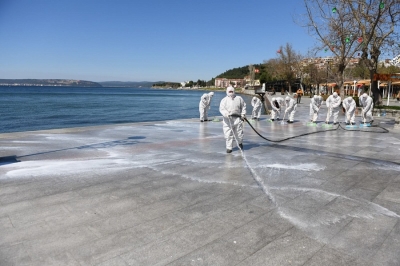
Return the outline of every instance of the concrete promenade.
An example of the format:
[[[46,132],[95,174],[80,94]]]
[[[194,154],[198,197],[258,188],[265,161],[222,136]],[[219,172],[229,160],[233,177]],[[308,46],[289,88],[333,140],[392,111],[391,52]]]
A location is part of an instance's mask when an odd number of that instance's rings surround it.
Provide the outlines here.
[[[322,123],[326,115],[326,106],[322,107],[318,126],[308,126],[309,98],[303,97],[293,124],[283,125],[279,122],[269,122],[267,115],[251,124],[266,138],[276,141],[301,135],[281,142],[266,141],[245,124],[244,154],[235,147],[231,154],[226,154],[221,122],[199,122],[197,117],[193,119],[0,134],[0,265],[72,265],[264,265],[400,265],[400,129],[394,127],[394,118],[376,117],[374,123],[380,127],[344,129],[326,128]],[[247,113],[249,118],[252,106],[248,106]]]

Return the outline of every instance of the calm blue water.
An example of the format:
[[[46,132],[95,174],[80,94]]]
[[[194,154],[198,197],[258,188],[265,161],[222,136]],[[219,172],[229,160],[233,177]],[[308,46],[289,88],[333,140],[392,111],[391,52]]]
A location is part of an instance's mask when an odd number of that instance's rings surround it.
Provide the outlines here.
[[[165,90],[145,88],[76,88],[54,87],[0,87],[0,133],[74,127],[135,122],[139,122],[195,118],[199,118],[198,104],[201,96],[206,91],[172,90]],[[215,92],[209,113],[209,117],[220,116],[218,109],[220,100],[226,96],[225,92]],[[247,114],[251,113],[251,97],[243,96],[247,104]]]

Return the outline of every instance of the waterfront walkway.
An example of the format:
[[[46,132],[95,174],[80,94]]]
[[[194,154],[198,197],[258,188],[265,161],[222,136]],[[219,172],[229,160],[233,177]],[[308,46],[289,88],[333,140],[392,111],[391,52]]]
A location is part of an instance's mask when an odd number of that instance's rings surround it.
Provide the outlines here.
[[[270,123],[265,116],[251,124],[265,137],[276,141],[304,134],[300,137],[280,142],[267,141],[258,136],[249,126],[245,125],[244,154],[235,147],[232,154],[226,154],[221,122],[200,123],[197,118],[182,120],[0,134],[0,265],[242,265],[400,265],[400,130],[394,127],[394,119],[387,117],[375,118],[376,127],[347,130],[322,127],[326,112],[322,111],[317,128],[307,125],[309,99],[303,97],[293,124]]]

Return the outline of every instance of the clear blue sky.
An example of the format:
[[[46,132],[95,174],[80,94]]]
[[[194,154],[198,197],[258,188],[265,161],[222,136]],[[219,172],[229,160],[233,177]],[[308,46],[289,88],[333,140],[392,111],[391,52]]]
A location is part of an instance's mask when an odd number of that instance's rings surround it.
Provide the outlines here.
[[[277,56],[276,52],[280,46],[290,43],[295,51],[305,54],[314,44],[315,40],[307,34],[307,30],[294,23],[293,17],[300,18],[304,12],[302,0],[237,0],[233,1],[223,0],[0,0],[0,78],[44,78],[76,79],[96,81],[169,81],[208,80],[230,69],[251,64],[256,64]]]

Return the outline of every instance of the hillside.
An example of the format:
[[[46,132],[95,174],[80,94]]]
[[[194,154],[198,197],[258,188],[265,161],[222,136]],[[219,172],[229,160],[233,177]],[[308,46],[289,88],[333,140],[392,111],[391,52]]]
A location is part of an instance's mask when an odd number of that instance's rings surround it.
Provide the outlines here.
[[[144,87],[152,87],[154,83],[162,83],[163,81],[154,82],[146,81],[137,82],[133,82],[111,81],[105,81],[103,82],[98,82],[104,87],[129,87],[133,88]]]
[[[215,77],[218,78],[237,79],[243,79],[244,77],[249,75],[249,67],[248,65],[246,66],[235,68],[228,70],[221,74]],[[261,64],[254,64],[253,66],[257,69],[259,69],[263,67]]]

